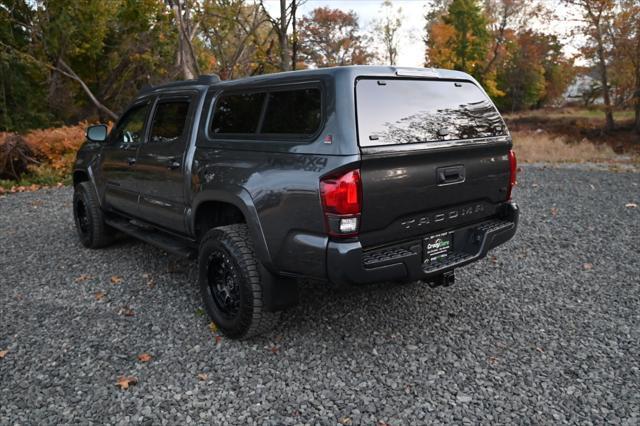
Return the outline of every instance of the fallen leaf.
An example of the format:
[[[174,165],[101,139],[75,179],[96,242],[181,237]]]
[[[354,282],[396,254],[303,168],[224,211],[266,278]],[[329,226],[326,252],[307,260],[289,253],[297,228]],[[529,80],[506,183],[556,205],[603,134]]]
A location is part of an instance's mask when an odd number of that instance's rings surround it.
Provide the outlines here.
[[[557,216],[558,212],[558,209],[556,207],[552,207],[550,210],[553,217]]]
[[[112,284],[117,285],[121,284],[123,282],[123,278],[119,276],[113,275],[115,276],[111,276],[110,281]]]
[[[217,326],[214,322],[210,322],[209,327],[209,328],[212,333],[216,333],[218,331],[218,327]]]
[[[208,374],[204,373],[201,373],[197,375],[197,378],[201,381],[206,381],[208,378]]]
[[[205,313],[203,309],[201,308],[197,308],[196,311],[196,315],[200,317],[203,317]]]
[[[135,385],[138,383],[138,379],[136,377],[132,376],[120,376],[117,381],[116,386],[118,386],[123,390],[127,390],[130,386]]]
[[[82,274],[74,280],[76,284],[77,283],[81,283],[93,278],[91,275],[86,274]]]
[[[9,350],[3,350],[1,351],[0,352],[0,359],[2,359],[7,355],[8,351]]]
[[[146,353],[141,353],[143,354],[138,355],[138,360],[141,362],[146,362],[144,363],[151,361],[152,357],[150,354]]]
[[[216,344],[220,344],[220,343],[222,339],[222,337],[218,335],[215,335],[215,340]]]
[[[488,362],[493,365],[495,365],[497,363],[498,359],[495,357],[492,356],[488,358]]]
[[[150,288],[154,288],[155,286],[155,281],[151,275],[152,274],[146,273],[145,272],[142,276],[146,281],[147,286]]]
[[[269,348],[269,349],[273,354],[277,354],[279,351],[279,347],[276,345],[271,345]]]
[[[593,268],[593,264],[591,263],[584,263],[583,265],[583,269],[586,270],[591,270]]]
[[[134,310],[127,306],[124,306],[120,309],[119,314],[121,315],[129,317],[134,316]]]
[[[351,418],[346,416],[344,416],[339,419],[339,423],[346,426],[349,426],[353,424],[353,422]]]
[[[635,203],[628,203],[624,205],[626,206],[624,207],[629,208],[636,208],[639,206]]]
[[[106,297],[106,293],[102,292],[103,291],[99,291],[95,293],[95,299],[98,301],[102,300]]]

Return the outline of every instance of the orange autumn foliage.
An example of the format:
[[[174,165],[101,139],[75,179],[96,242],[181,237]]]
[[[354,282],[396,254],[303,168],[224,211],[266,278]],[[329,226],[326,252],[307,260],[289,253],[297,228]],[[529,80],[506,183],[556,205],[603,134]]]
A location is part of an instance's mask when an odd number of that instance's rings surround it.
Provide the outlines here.
[[[40,159],[48,164],[54,170],[59,171],[70,172],[77,151],[85,140],[85,130],[88,125],[86,122],[82,122],[75,126],[68,126],[31,131],[24,136],[26,142],[29,147]]]
[[[8,163],[0,167],[8,167],[9,171],[18,170],[18,177],[24,174],[28,176],[46,176],[55,177],[55,181],[62,181],[71,173],[76,153],[85,140],[85,130],[90,124],[86,122],[81,122],[76,125],[34,130],[22,135],[14,133],[0,132],[0,149],[7,144],[19,142],[29,155],[13,156],[9,161],[20,162],[13,167]],[[0,175],[12,180],[12,173],[4,173],[0,169]]]

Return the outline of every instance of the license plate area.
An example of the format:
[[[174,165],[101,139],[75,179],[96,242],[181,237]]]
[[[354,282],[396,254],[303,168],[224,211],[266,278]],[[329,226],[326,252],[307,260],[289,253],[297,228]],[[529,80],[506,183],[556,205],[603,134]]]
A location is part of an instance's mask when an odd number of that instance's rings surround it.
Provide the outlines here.
[[[431,263],[436,262],[445,258],[451,253],[453,246],[453,232],[445,232],[429,236],[423,239],[423,261],[426,263]]]

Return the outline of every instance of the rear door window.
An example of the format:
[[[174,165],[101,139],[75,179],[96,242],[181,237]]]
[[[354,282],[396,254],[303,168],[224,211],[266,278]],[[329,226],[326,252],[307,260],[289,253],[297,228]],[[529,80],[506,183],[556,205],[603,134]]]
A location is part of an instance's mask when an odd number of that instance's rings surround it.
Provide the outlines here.
[[[269,93],[267,107],[262,127],[259,133],[266,134],[305,135],[312,135],[318,130],[321,120],[321,91],[317,88],[302,89],[282,91],[277,91]]]
[[[210,130],[212,134],[252,134],[256,133],[263,107],[265,97],[265,93],[242,93],[234,94],[222,95],[216,104],[216,106]]]
[[[464,81],[381,79],[359,79],[356,86],[358,130],[360,146],[373,146],[469,139],[506,135],[506,128],[500,115],[483,91],[473,83]]]

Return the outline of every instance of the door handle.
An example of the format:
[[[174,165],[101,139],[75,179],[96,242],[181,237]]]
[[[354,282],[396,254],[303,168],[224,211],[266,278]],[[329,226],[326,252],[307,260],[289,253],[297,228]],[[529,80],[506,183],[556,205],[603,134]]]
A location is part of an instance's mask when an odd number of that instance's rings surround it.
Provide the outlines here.
[[[179,161],[175,158],[170,158],[168,164],[168,168],[172,170],[176,169],[181,167],[181,161]]]
[[[442,167],[437,169],[437,179],[438,185],[443,185],[463,182],[465,179],[465,170],[464,166],[461,165],[457,166]]]
[[[135,164],[136,162],[136,158],[134,157],[128,157],[127,160],[128,165],[131,166]]]

